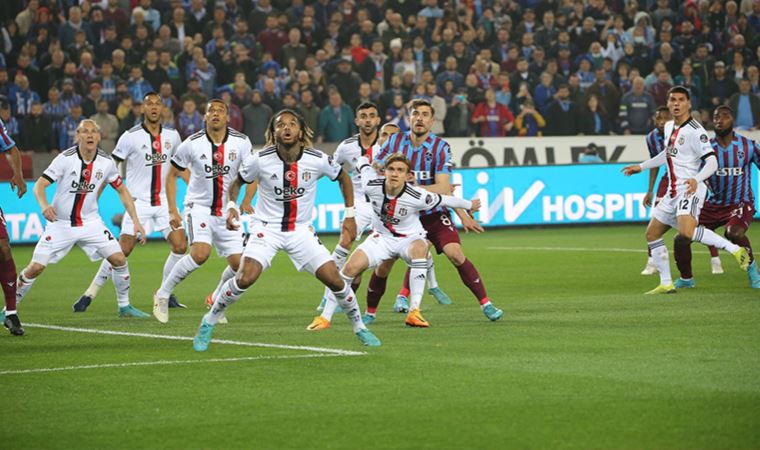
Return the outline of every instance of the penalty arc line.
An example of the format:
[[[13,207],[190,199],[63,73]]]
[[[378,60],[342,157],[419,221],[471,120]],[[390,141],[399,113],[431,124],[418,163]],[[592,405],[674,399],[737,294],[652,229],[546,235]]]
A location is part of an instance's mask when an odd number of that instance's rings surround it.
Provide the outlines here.
[[[47,329],[52,330],[74,332],[110,335],[172,340],[192,341],[193,337],[130,332],[70,327],[32,323],[24,324],[25,327]],[[365,352],[309,346],[302,346],[266,343],[212,339],[212,343],[221,344],[243,346],[295,350],[304,350],[326,354],[333,354],[339,356],[355,356],[368,355]]]
[[[193,360],[165,360],[138,362],[122,363],[111,363],[75,366],[67,366],[48,368],[27,369],[0,371],[0,376],[5,375],[23,374],[57,372],[75,370],[94,369],[135,367],[146,366],[171,365],[209,363],[226,362],[234,362],[260,360],[291,359],[337,357],[346,355],[331,353],[310,353],[312,354],[294,355],[254,356],[248,357],[217,358]]]

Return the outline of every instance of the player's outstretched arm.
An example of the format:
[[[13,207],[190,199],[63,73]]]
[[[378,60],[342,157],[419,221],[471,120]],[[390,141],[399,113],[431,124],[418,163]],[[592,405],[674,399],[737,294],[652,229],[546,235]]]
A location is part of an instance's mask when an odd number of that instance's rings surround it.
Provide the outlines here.
[[[352,243],[356,239],[357,233],[357,228],[355,219],[354,198],[353,186],[349,175],[345,170],[341,170],[337,180],[344,200],[345,210],[344,220],[342,225],[342,229],[341,233],[348,237]]]
[[[469,212],[462,208],[455,208],[454,210],[455,214],[459,217],[462,223],[462,227],[466,232],[472,231],[479,234],[485,231],[481,224],[476,220],[472,216]]]
[[[178,211],[176,194],[177,188],[177,177],[181,172],[173,164],[169,169],[165,183],[166,192],[170,222],[172,230],[180,229],[182,221]]]
[[[648,190],[644,197],[643,204],[648,207],[652,205],[652,202],[654,190],[654,185],[656,181],[659,171],[658,167],[653,169],[650,169],[649,174]]]
[[[688,195],[695,193],[697,188],[698,183],[702,183],[713,175],[717,170],[719,166],[716,154],[712,153],[705,158],[703,167],[694,178],[685,180],[684,183],[688,185],[687,194]]]
[[[643,170],[656,168],[664,164],[665,164],[667,156],[665,151],[664,151],[651,158],[639,164],[630,165],[623,168],[622,171],[626,177],[628,176],[639,173]]]
[[[121,184],[115,188],[121,201],[130,217],[131,217],[134,224],[134,230],[135,236],[138,236],[141,244],[145,244],[147,240],[147,235],[139,219],[133,199],[125,184]]]
[[[45,193],[47,187],[51,185],[51,181],[43,176],[37,180],[33,188],[33,193],[47,222],[54,222],[56,219],[56,212],[52,205],[48,203]]]
[[[14,145],[7,153],[8,159],[13,171],[12,177],[10,181],[12,190],[16,190],[19,199],[26,193],[27,189],[26,183],[23,178],[21,155],[19,149]]]

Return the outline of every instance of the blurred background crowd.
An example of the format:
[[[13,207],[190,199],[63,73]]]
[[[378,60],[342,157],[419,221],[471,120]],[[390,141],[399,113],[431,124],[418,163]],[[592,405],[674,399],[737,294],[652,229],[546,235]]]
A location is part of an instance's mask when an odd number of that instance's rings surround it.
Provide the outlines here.
[[[230,105],[231,126],[247,134],[254,144],[263,144],[266,121],[283,106],[299,110],[316,133],[318,142],[339,142],[354,133],[353,108],[367,99],[378,104],[383,121],[408,129],[407,101],[416,98],[430,99],[437,114],[433,132],[443,136],[527,136],[645,134],[651,130],[655,107],[664,104],[667,90],[678,83],[690,89],[695,116],[709,128],[712,108],[726,102],[735,109],[737,128],[754,129],[760,122],[759,72],[760,0],[471,0],[459,1],[435,0],[1,0],[0,9],[0,117],[23,151],[49,153],[73,146],[74,131],[81,118],[94,118],[102,129],[104,150],[110,151],[121,133],[140,121],[141,100],[146,92],[158,91],[164,100],[163,122],[185,137],[201,128],[206,100],[219,97]]]

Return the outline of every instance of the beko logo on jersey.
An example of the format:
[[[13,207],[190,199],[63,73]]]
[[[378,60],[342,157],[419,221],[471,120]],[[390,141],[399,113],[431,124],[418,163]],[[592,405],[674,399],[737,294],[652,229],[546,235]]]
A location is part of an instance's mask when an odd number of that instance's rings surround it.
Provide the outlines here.
[[[230,170],[230,166],[221,166],[215,165],[211,166],[204,163],[204,169],[206,174],[207,174],[206,178],[214,178],[225,175],[229,174]]]
[[[146,152],[145,156],[146,166],[153,166],[163,164],[168,161],[168,155],[163,153],[153,153],[147,154]]]
[[[89,183],[89,184],[85,181],[78,182],[74,180],[72,180],[70,193],[89,193],[95,191],[95,183]]]
[[[282,201],[286,201],[294,199],[303,196],[305,192],[305,188],[301,187],[293,187],[289,186],[281,188],[276,186],[274,190],[275,195],[283,197],[284,198],[276,200]]]
[[[716,175],[719,176],[739,176],[743,175],[743,168],[739,167],[723,167],[725,168],[720,168],[716,171]]]

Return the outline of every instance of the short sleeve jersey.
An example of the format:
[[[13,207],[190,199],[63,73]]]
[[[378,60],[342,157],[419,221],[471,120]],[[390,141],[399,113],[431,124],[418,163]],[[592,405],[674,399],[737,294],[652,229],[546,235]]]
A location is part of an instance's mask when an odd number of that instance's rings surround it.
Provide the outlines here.
[[[228,127],[225,137],[219,145],[212,142],[205,130],[195,133],[182,142],[171,159],[171,163],[179,170],[191,169],[191,175],[185,199],[185,206],[195,208],[207,208],[212,216],[223,216],[228,198],[228,191],[231,183],[237,175],[242,160],[250,155],[252,151],[252,146],[248,137]]]
[[[342,169],[333,158],[318,150],[305,147],[297,160],[291,163],[283,161],[275,147],[269,147],[255,153],[244,161],[240,169],[241,180],[248,183],[258,180],[258,193],[254,219],[263,223],[267,226],[276,226],[282,231],[293,231],[299,226],[311,224],[318,179],[325,176],[334,181],[338,178]]]
[[[383,162],[391,153],[401,152],[410,160],[412,170],[415,175],[418,185],[423,186],[434,184],[436,175],[441,174],[451,175],[453,166],[450,147],[446,141],[434,134],[430,133],[427,139],[418,147],[414,147],[411,140],[411,132],[392,134],[381,149],[374,155],[376,160]],[[422,215],[438,212],[445,212],[447,208],[439,207],[422,213]]]
[[[354,193],[355,202],[366,202],[361,181],[361,175],[356,168],[359,158],[366,155],[371,161],[373,152],[377,147],[375,142],[366,149],[362,147],[359,135],[355,135],[341,142],[337,148],[333,156],[336,163],[340,165],[348,164],[351,169],[351,176]]]
[[[88,162],[83,160],[77,145],[59,154],[43,172],[42,176],[52,183],[56,183],[56,190],[52,205],[56,212],[56,220],[66,221],[75,227],[102,220],[99,215],[98,208],[98,198],[108,183],[117,188],[123,183],[114,161],[105,152],[98,150],[93,160]]]
[[[732,140],[725,148],[721,147],[716,139],[711,139],[712,148],[715,150],[719,168],[707,181],[711,191],[708,203],[723,206],[744,204],[754,204],[754,194],[752,188],[752,164],[760,168],[760,145],[749,139],[734,132]]]
[[[373,230],[382,234],[397,237],[404,237],[424,231],[419,216],[420,212],[437,208],[441,202],[441,196],[411,185],[405,184],[399,195],[393,196],[386,194],[385,177],[376,175],[374,168],[366,164],[360,168],[362,176],[365,180],[364,185],[364,193],[368,197],[374,213],[373,218]]]
[[[175,129],[161,127],[157,136],[153,136],[144,125],[140,124],[125,132],[119,139],[111,156],[116,160],[126,162],[126,182],[132,195],[136,200],[148,203],[152,206],[166,205],[165,181],[169,170],[168,164],[181,142],[179,134]]]
[[[676,126],[673,121],[666,122],[664,129],[664,139],[666,154],[666,161],[669,179],[668,189],[672,197],[679,192],[687,187],[682,182],[696,176],[704,161],[708,157],[715,154],[706,131],[695,119],[690,119],[680,126]]]

